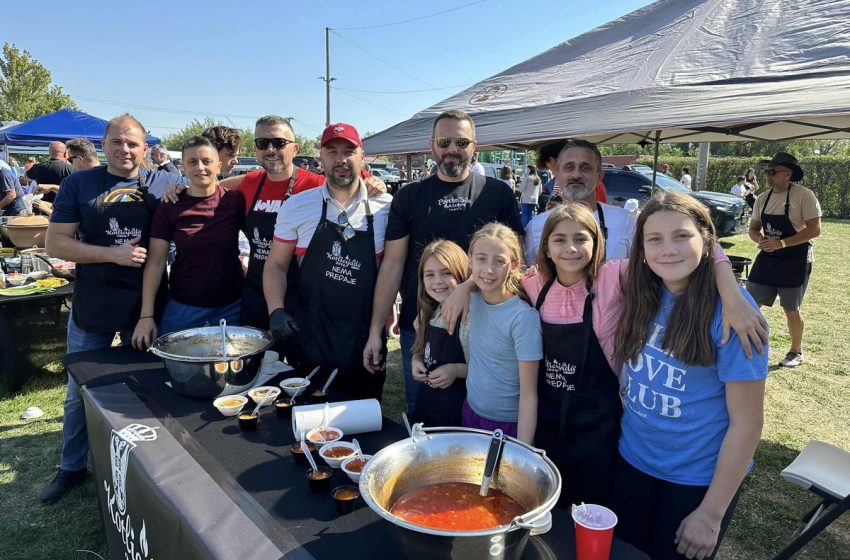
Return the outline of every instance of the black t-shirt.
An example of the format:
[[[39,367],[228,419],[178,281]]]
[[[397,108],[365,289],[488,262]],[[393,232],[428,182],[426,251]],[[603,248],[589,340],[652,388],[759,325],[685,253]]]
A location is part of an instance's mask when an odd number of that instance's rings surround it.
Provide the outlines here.
[[[417,272],[422,251],[427,244],[436,239],[446,239],[455,242],[466,252],[473,233],[485,224],[495,221],[505,224],[522,237],[524,233],[516,201],[510,188],[502,181],[487,177],[479,192],[473,185],[473,173],[462,183],[442,181],[436,174],[417,182],[408,184],[396,193],[391,206],[386,235],[387,241],[410,237],[401,286],[402,303],[400,328],[411,329],[416,313]]]
[[[52,159],[35,165],[26,172],[27,177],[39,184],[50,184],[61,185],[62,180],[66,177],[72,174],[75,170],[72,165],[64,161]],[[57,193],[49,192],[44,194],[43,201],[52,203],[55,199]]]

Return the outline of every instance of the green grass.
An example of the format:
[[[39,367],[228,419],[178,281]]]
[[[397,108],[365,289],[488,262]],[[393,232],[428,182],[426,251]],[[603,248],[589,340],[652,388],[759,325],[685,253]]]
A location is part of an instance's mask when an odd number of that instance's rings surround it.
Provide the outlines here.
[[[802,312],[807,323],[804,341],[805,365],[794,370],[773,369],[768,380],[764,430],[753,470],[745,482],[743,494],[729,532],[718,557],[735,560],[768,560],[789,543],[800,526],[798,518],[816,502],[812,494],[783,481],[778,475],[809,439],[820,439],[850,450],[850,327],[846,318],[850,310],[850,289],[846,261],[846,241],[850,239],[850,221],[825,220],[822,235],[816,242],[816,264]],[[40,488],[53,476],[60,452],[62,404],[65,391],[65,377],[59,362],[64,348],[64,331],[42,316],[21,327],[24,339],[33,340],[21,357],[21,365],[34,374],[18,393],[10,396],[4,386],[0,391],[0,560],[26,558],[87,559],[107,556],[92,480],[74,491],[69,497],[52,506],[42,506],[37,498]],[[846,515],[813,541],[797,558],[811,560],[846,560],[850,546],[850,515]],[[404,406],[400,355],[397,342],[391,340],[387,383],[383,408],[386,415],[397,421]],[[783,312],[777,307],[764,310],[771,327],[771,364],[775,364],[788,350],[789,342]],[[754,256],[754,245],[742,235],[722,240],[728,254]],[[45,410],[44,418],[26,423],[19,419],[22,410],[35,404]]]

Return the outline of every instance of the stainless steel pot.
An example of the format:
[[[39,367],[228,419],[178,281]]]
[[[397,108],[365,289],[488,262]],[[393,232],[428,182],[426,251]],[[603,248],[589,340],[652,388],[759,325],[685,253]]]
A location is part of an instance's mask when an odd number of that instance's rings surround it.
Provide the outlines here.
[[[191,397],[208,398],[232,394],[246,390],[252,385],[259,371],[264,353],[274,342],[270,332],[250,327],[226,327],[226,356],[222,355],[221,327],[200,327],[172,333],[156,338],[149,351],[162,358],[171,380],[172,388],[177,392]]]
[[[419,526],[400,519],[389,511],[397,499],[415,488],[440,482],[468,482],[477,485],[481,483],[485,461],[492,433],[480,430],[461,428],[423,428],[418,423],[414,427],[412,437],[395,443],[379,451],[365,466],[359,484],[364,501],[380,516],[394,525],[400,543],[408,558],[486,559],[511,559],[520,557],[536,521],[543,517],[555,506],[561,490],[561,476],[554,464],[543,452],[512,438],[507,438],[498,470],[490,486],[505,493],[525,507],[526,512],[507,525],[480,531],[444,531]]]

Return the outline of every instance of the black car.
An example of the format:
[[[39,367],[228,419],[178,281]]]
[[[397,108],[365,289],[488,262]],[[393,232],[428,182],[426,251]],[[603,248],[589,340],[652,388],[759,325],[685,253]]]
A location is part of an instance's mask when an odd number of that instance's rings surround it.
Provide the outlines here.
[[[694,191],[669,176],[659,173],[656,177],[656,191],[685,193],[695,198],[708,207],[719,238],[740,234],[748,228],[750,209],[744,200],[733,195],[709,191]],[[629,198],[637,199],[641,208],[653,194],[651,168],[648,173],[619,169],[605,169],[604,183],[607,193],[608,203],[622,207]]]

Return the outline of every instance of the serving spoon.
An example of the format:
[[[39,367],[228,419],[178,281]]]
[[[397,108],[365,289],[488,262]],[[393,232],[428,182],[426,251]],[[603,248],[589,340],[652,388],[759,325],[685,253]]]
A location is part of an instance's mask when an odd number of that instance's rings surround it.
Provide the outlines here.
[[[355,449],[356,455],[357,458],[361,460],[365,460],[361,448],[357,439],[353,437],[352,442],[352,443]]]
[[[336,376],[338,372],[338,369],[334,369],[334,370],[329,377],[327,381],[323,387],[321,391],[323,393],[327,393],[328,390],[331,384]]]

